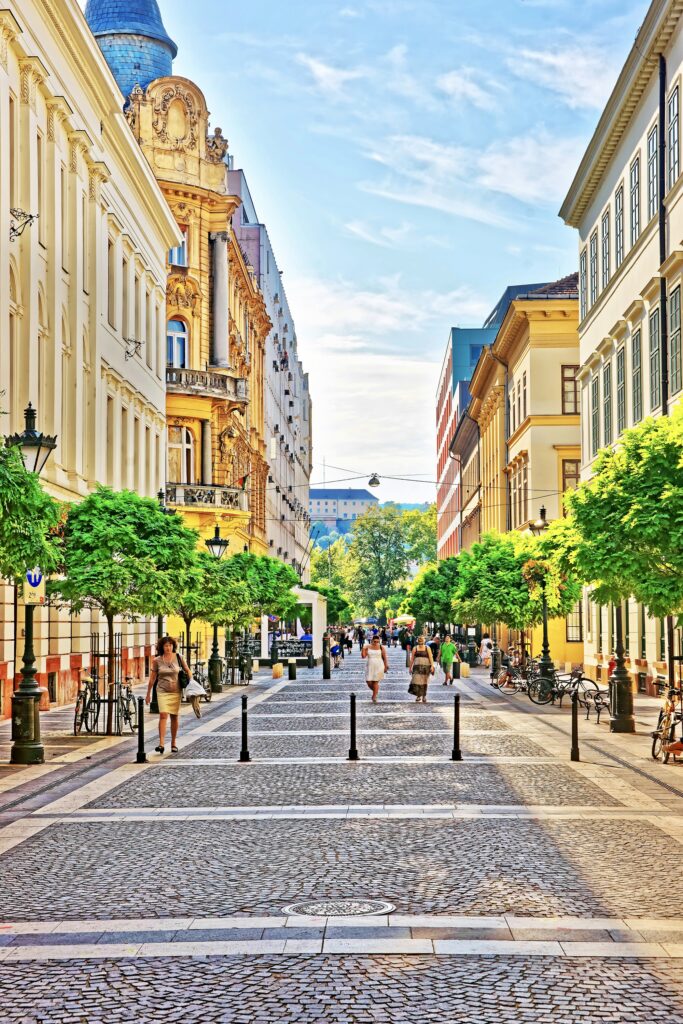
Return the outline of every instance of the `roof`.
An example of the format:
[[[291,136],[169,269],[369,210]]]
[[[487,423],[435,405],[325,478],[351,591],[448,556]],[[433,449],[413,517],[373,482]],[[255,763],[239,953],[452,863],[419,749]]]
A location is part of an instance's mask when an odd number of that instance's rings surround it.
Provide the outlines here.
[[[541,282],[531,284],[511,285],[506,288],[498,302],[485,321],[483,325],[484,328],[497,328],[501,325],[510,304],[513,300],[521,295],[527,295],[547,286],[549,282]]]
[[[174,58],[177,54],[177,46],[169,37],[164,27],[157,0],[88,0],[85,11],[85,17],[95,37],[114,34],[139,35],[161,42],[170,47]]]
[[[377,502],[377,497],[365,489],[357,489],[349,488],[345,489],[325,488],[311,488],[309,494],[309,500],[322,500],[328,499],[337,500],[361,500]]]
[[[539,288],[527,295],[517,295],[518,299],[553,298],[558,299],[568,298],[578,299],[579,295],[578,272],[573,273]]]

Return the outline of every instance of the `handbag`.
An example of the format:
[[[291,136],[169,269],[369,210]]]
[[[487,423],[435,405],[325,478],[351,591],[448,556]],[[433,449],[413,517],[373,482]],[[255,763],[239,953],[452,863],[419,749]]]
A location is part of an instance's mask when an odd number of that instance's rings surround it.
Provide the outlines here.
[[[178,680],[181,691],[185,689],[188,685],[190,681],[190,676],[183,666],[183,661],[179,656],[177,659],[179,665]]]
[[[196,679],[192,678],[188,682],[185,688],[185,696],[188,698],[194,696],[204,696],[205,692],[204,688]]]

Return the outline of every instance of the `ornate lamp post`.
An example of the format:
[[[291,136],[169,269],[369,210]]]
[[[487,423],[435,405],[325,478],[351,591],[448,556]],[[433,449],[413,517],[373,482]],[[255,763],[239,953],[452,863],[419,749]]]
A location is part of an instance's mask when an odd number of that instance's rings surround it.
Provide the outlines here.
[[[34,633],[34,605],[25,604],[24,648],[21,673],[22,678],[19,687],[12,697],[12,743],[10,763],[24,765],[41,764],[45,762],[44,747],[41,740],[39,709],[41,696],[44,690],[36,684],[35,654],[33,645]],[[6,438],[6,447],[19,446],[26,471],[39,475],[56,446],[56,436],[45,435],[36,429],[36,411],[30,403],[25,410],[25,430]]]
[[[160,489],[157,494],[157,498],[161,511],[166,515],[175,515],[175,510],[167,508],[165,501],[165,493],[163,489]],[[163,614],[157,615],[157,627],[158,639],[161,639],[164,635],[164,618]],[[189,658],[189,650],[187,653]]]
[[[620,601],[615,609],[616,617],[616,647],[615,651],[616,661],[614,670],[609,679],[610,701],[610,731],[617,733],[635,733],[634,705],[632,685],[630,675],[625,665],[625,651],[623,640],[622,606]]]
[[[541,676],[548,677],[555,671],[555,667],[550,655],[548,636],[548,614],[545,579],[544,577],[541,584],[542,589],[543,615],[543,630],[542,653],[539,663],[539,667]],[[545,507],[541,507],[539,517],[535,522],[530,525],[530,529],[535,536],[540,538],[548,528],[549,524],[546,518],[546,511]]]
[[[212,692],[222,693],[222,686],[221,682],[222,668],[218,644],[218,625],[214,623],[213,630],[212,650],[208,664],[208,673]],[[218,561],[223,557],[229,546],[229,540],[220,536],[220,528],[216,524],[213,538],[206,539],[205,544],[211,555]]]

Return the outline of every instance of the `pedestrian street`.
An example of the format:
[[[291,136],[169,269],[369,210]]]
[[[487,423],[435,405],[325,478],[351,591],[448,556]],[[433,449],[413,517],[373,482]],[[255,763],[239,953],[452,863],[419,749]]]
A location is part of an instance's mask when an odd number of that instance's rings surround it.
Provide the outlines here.
[[[230,1021],[239,1024],[347,1022],[361,1024],[544,1022],[683,1024],[683,930],[674,881],[683,837],[683,777],[679,768],[648,761],[650,742],[640,721],[637,736],[610,736],[605,725],[580,722],[581,762],[569,761],[569,712],[492,690],[483,669],[447,688],[438,668],[423,706],[409,696],[404,652],[393,648],[377,705],[372,704],[357,649],[324,681],[321,668],[298,670],[297,680],[274,680],[263,670],[248,689],[248,763],[241,763],[241,689],[203,708],[200,722],[183,713],[177,756],[149,754],[148,764],[135,764],[135,737],[85,755],[74,773],[72,761],[0,792],[0,999],[8,1022]],[[452,761],[454,694],[460,693],[460,761]],[[350,697],[357,694],[357,762],[350,761]],[[148,715],[148,751],[153,748],[154,719]]]

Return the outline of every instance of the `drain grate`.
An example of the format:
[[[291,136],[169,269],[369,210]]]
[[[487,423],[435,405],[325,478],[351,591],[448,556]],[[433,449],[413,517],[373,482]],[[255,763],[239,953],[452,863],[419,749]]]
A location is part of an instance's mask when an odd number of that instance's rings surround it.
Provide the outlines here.
[[[396,909],[393,904],[383,901],[363,899],[330,899],[308,901],[292,904],[284,908],[284,913],[289,916],[312,916],[329,917],[381,915],[390,913]]]

